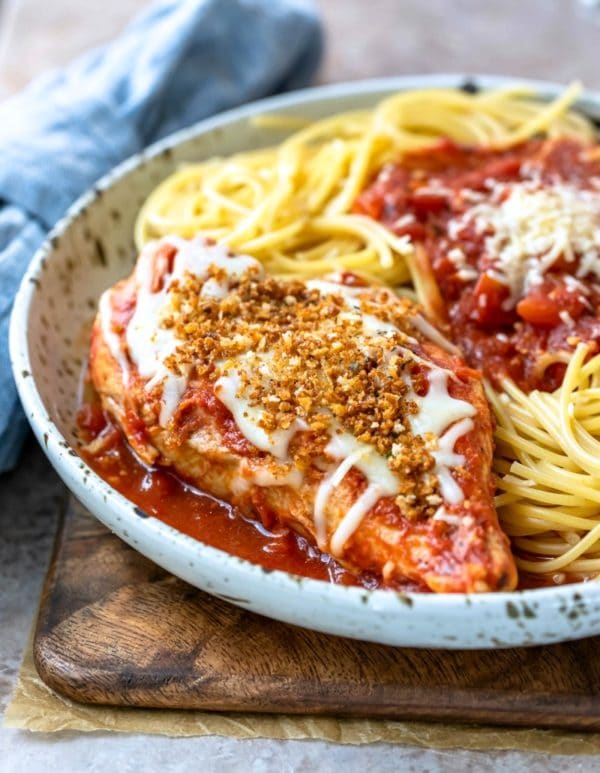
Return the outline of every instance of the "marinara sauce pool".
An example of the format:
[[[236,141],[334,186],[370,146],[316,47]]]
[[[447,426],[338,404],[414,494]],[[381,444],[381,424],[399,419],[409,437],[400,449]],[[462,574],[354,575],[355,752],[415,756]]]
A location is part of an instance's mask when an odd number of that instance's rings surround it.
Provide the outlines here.
[[[135,504],[145,514],[154,516],[178,530],[206,544],[257,564],[268,570],[280,570],[294,574],[344,585],[355,585],[370,589],[381,587],[382,583],[374,576],[367,573],[357,575],[347,570],[331,557],[311,545],[305,538],[286,528],[266,529],[260,521],[245,517],[233,507],[190,486],[166,468],[149,468],[141,463],[128,445],[122,433],[110,420],[97,402],[90,400],[83,404],[78,413],[79,433],[84,444],[80,453],[93,470],[118,491]],[[397,590],[424,590],[415,584],[407,582],[403,587],[393,586]]]
[[[405,592],[430,592],[426,586],[410,582],[388,586],[371,573],[354,574],[343,567],[332,557],[313,546],[303,537],[286,528],[267,529],[257,520],[245,517],[233,507],[190,486],[165,468],[150,468],[141,463],[127,443],[120,429],[113,424],[93,398],[81,406],[78,415],[79,433],[84,444],[80,449],[81,456],[98,475],[138,507],[143,515],[151,515],[193,538],[206,544],[257,564],[268,570],[279,570],[302,576],[343,585],[363,587],[367,589],[385,588]],[[582,578],[565,575],[558,583],[546,577],[519,572],[519,590],[578,581]]]

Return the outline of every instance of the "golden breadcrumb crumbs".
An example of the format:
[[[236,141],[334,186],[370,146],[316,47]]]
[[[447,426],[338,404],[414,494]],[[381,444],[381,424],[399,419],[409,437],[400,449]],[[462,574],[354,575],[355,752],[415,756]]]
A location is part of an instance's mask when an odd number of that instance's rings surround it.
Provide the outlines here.
[[[192,274],[171,286],[172,312],[161,324],[172,329],[181,343],[165,364],[177,373],[191,366],[194,376],[214,381],[233,367],[241,379],[240,391],[251,406],[259,406],[264,412],[261,427],[267,432],[289,427],[297,420],[303,421],[311,434],[311,444],[295,444],[294,463],[308,466],[307,445],[314,454],[323,449],[331,432],[340,426],[384,456],[399,480],[398,504],[405,516],[432,515],[441,501],[432,453],[432,439],[411,434],[408,417],[417,411],[411,389],[421,390],[424,385],[423,369],[413,356],[422,338],[409,321],[418,309],[407,299],[397,297],[384,288],[367,287],[354,294],[353,303],[359,304],[359,309],[352,308],[342,293],[324,294],[300,281],[264,277],[251,269],[221,299],[202,295],[203,280]],[[365,313],[382,322],[382,329],[366,333],[362,326]],[[214,268],[208,273],[218,281],[227,281],[224,271]],[[235,359],[244,356],[243,366]]]

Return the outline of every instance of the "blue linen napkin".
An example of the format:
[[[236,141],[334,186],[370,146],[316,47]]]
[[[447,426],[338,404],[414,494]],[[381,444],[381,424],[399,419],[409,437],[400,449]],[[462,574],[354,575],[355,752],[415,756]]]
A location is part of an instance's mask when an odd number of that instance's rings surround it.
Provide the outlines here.
[[[66,69],[37,78],[25,91],[0,105],[0,424],[0,473],[15,466],[27,427],[10,370],[7,342],[9,318],[14,295],[27,265],[46,234],[73,201],[110,168],[155,140],[209,115],[264,96],[302,86],[307,83],[318,65],[322,46],[320,23],[310,0],[162,0],[132,22],[114,43],[86,54]]]

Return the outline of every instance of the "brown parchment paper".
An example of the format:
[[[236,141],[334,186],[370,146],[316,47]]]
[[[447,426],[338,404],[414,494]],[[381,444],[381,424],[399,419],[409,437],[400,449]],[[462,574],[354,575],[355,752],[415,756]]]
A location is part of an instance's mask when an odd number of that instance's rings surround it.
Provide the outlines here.
[[[12,699],[4,715],[4,726],[39,732],[76,731],[88,732],[97,731],[165,735],[175,737],[217,735],[241,738],[308,739],[355,745],[382,742],[404,744],[428,748],[482,750],[514,750],[575,755],[600,754],[600,733],[583,733],[554,730],[497,727],[423,722],[358,719],[339,719],[330,717],[223,713],[192,711],[101,707],[78,704],[60,696],[44,684],[36,673],[30,644],[26,652]]]

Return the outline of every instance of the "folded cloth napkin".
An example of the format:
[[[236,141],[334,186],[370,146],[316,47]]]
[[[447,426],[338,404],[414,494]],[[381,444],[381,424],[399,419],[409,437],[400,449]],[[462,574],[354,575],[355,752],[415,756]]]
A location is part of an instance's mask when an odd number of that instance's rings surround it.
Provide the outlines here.
[[[0,376],[0,473],[14,466],[27,428],[10,371],[7,339],[9,318],[14,295],[27,265],[47,232],[73,201],[111,167],[156,140],[199,119],[250,100],[302,86],[310,79],[319,61],[322,42],[319,21],[310,0],[163,0],[132,22],[114,43],[86,54],[63,71],[53,72],[37,79],[25,91],[0,105]]]

